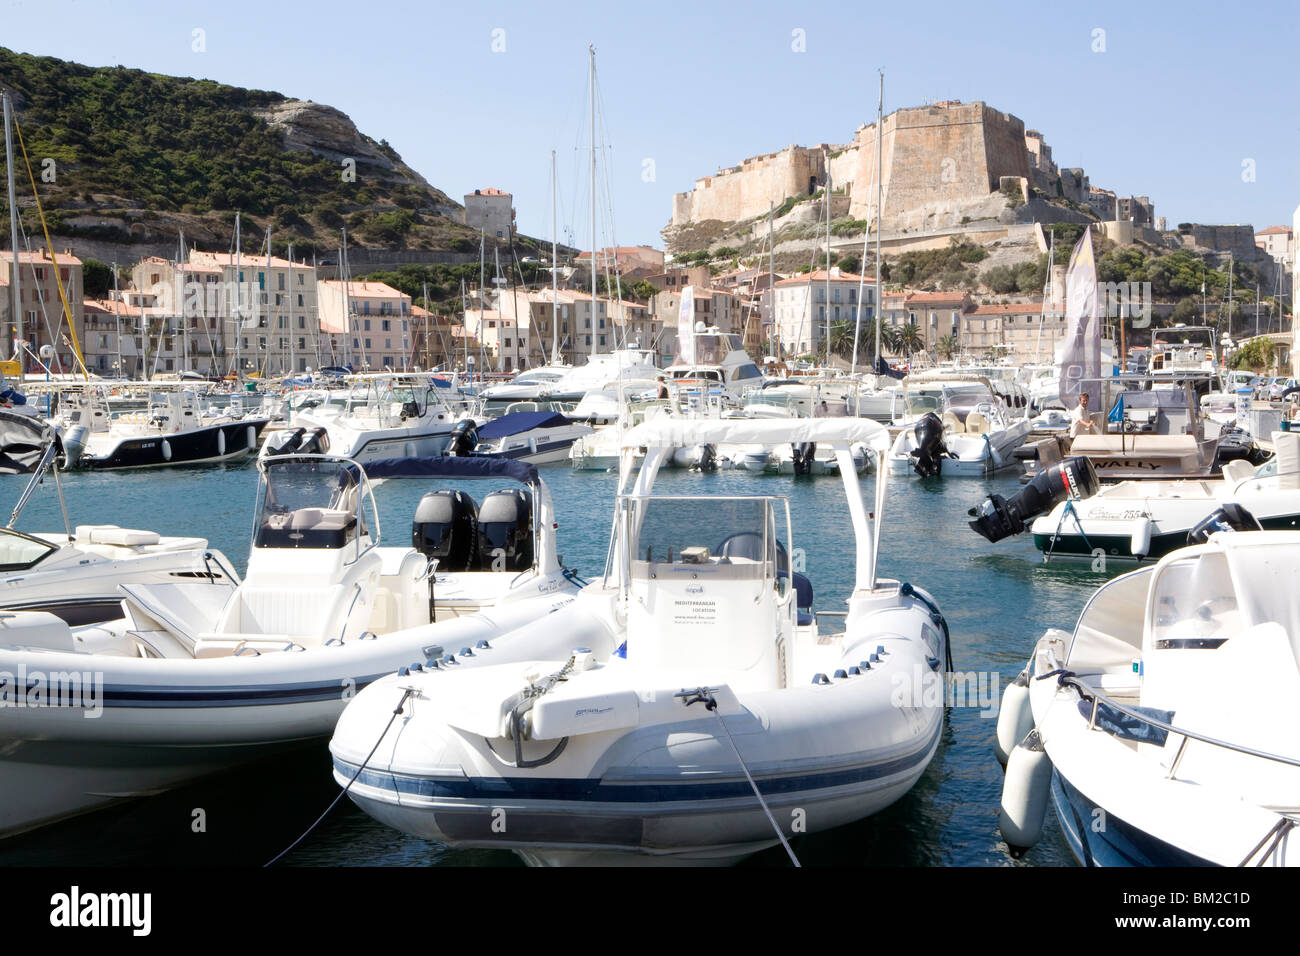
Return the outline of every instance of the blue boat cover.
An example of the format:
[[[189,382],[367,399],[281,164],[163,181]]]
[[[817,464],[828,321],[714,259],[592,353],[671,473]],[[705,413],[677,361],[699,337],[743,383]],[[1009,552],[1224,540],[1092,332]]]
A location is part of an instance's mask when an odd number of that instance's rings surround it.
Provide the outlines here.
[[[1165,744],[1168,734],[1164,729],[1149,724],[1121,712],[1105,703],[1098,702],[1096,721],[1099,728],[1119,738],[1161,746]],[[1174,711],[1135,706],[1130,708],[1135,712],[1167,724],[1172,722]],[[1079,700],[1077,705],[1080,715],[1086,719],[1091,719],[1093,702],[1086,700]]]
[[[491,440],[519,434],[539,428],[551,428],[571,424],[563,415],[553,412],[517,412],[502,416],[477,428],[477,433],[480,440]]]
[[[535,465],[520,461],[486,457],[403,457],[374,460],[363,465],[367,476],[372,479],[386,478],[414,478],[437,477],[474,479],[479,478],[508,478],[527,484],[535,484],[539,478]]]

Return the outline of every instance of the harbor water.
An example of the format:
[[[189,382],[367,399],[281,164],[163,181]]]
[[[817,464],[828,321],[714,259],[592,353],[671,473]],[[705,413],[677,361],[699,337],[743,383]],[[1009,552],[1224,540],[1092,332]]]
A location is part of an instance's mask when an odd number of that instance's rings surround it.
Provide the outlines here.
[[[856,825],[796,838],[792,846],[804,865],[969,866],[1052,866],[1073,864],[1050,810],[1044,839],[1018,860],[1011,858],[997,828],[1002,775],[992,749],[1000,690],[1018,673],[1038,637],[1050,626],[1071,628],[1089,595],[1116,567],[1096,571],[1086,563],[1044,563],[1027,534],[992,545],[968,528],[966,511],[994,491],[1008,496],[1019,487],[1014,471],[989,480],[891,478],[882,533],[881,576],[911,582],[932,592],[946,617],[952,636],[953,664],[966,690],[949,710],[942,746],[918,785],[890,809]],[[318,742],[286,755],[0,842],[0,865],[261,865],[294,841],[338,795],[325,745]],[[172,535],[202,536],[244,570],[253,518],[256,468],[250,464],[146,472],[74,473],[62,477],[72,524],[112,523]],[[789,496],[796,554],[814,586],[816,610],[840,610],[853,577],[853,538],[839,478],[794,478],[725,471],[710,474],[667,472],[660,477],[657,494],[764,494]],[[519,866],[508,850],[456,851],[391,830],[364,814],[345,798],[280,864],[290,866]],[[604,569],[617,477],[613,474],[571,471],[567,464],[540,468],[553,494],[559,521],[559,549],[565,564],[591,579]],[[376,487],[384,544],[409,545],[415,503],[429,487],[423,481],[389,481]],[[26,532],[63,530],[54,482],[47,480],[15,525]],[[788,866],[784,851],[778,847],[751,858],[747,866]],[[0,501],[15,502],[26,477],[0,477]],[[875,478],[866,475],[861,487],[871,510]]]

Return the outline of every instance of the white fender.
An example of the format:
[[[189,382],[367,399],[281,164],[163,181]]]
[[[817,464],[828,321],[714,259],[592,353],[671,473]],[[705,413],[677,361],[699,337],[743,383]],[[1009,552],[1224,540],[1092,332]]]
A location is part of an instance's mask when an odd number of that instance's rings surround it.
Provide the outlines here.
[[[219,428],[218,431],[218,438],[217,443],[219,456],[224,456],[226,453],[226,442],[224,430]]]
[[[250,450],[256,449],[257,445],[257,432],[255,427],[251,425],[246,429],[247,448]]]
[[[161,448],[164,460],[170,461],[172,457],[172,450],[169,442],[164,438],[161,443]]]
[[[1028,676],[1023,670],[1005,689],[998,717],[995,739],[995,754],[1000,765],[1005,768],[1011,752],[1033,727],[1033,719],[1030,703]]]
[[[1131,554],[1135,557],[1146,557],[1150,551],[1151,535],[1151,520],[1148,516],[1136,521],[1132,535],[1130,549]]]
[[[1036,729],[1029,732],[1009,757],[1004,781],[999,818],[999,828],[1004,839],[1011,848],[1018,850],[1026,849],[1037,843],[1041,836],[1049,797],[1052,768],[1050,761]]]

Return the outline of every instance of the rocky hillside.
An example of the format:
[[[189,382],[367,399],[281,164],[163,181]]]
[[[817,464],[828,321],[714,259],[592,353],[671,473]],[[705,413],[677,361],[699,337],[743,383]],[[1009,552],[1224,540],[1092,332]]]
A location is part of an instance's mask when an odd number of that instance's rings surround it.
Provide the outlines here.
[[[478,235],[457,222],[461,207],[405,164],[387,142],[366,136],[338,109],[269,92],[236,88],[205,80],[164,76],[120,67],[96,68],[0,49],[0,86],[12,94],[26,147],[53,232],[67,243],[105,259],[104,247],[123,246],[123,255],[173,247],[182,228],[189,242],[212,248],[229,247],[236,210],[243,214],[245,247],[254,252],[269,224],[277,253],[292,240],[297,255],[333,251],[345,225],[353,242],[373,248],[477,252]],[[19,207],[30,207],[31,186],[19,156]],[[39,231],[34,209],[23,208],[28,234]],[[7,221],[8,211],[0,194],[0,214]]]

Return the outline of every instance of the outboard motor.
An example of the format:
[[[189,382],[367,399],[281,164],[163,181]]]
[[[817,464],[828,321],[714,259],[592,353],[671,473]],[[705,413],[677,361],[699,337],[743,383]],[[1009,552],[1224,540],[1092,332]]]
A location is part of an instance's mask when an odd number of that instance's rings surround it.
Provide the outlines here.
[[[1187,538],[1187,545],[1205,544],[1212,534],[1222,531],[1231,531],[1238,532],[1263,530],[1261,524],[1247,509],[1236,503],[1225,503],[1195,525],[1189,532]]]
[[[464,457],[470,455],[479,442],[475,423],[471,420],[466,419],[459,422],[455,425],[451,433],[446,450],[446,455],[450,457]]]
[[[524,489],[507,489],[494,492],[483,499],[478,516],[478,559],[482,570],[505,571],[522,571],[532,567],[533,559],[532,498]]]
[[[714,472],[718,469],[719,465],[716,445],[709,443],[698,446],[699,455],[694,468],[701,472]]]
[[[278,432],[274,434],[266,441],[266,455],[275,456],[291,454],[299,450],[305,432],[304,428],[300,427],[295,429]]]
[[[423,495],[417,506],[413,522],[412,541],[413,547],[428,558],[437,559],[439,570],[453,572],[473,570],[475,565],[477,520],[477,510],[473,498],[464,491],[443,489]]]
[[[914,432],[917,448],[911,454],[914,469],[921,478],[941,475],[942,459],[948,453],[943,443],[943,423],[937,414],[928,411],[914,426]]]
[[[792,463],[795,476],[811,475],[816,448],[816,443],[806,442],[792,445]]]
[[[76,425],[69,429],[62,438],[63,460],[61,467],[69,468],[75,467],[80,460],[89,439],[90,431],[86,425]]]
[[[1039,472],[1024,488],[1009,499],[993,493],[980,507],[970,509],[968,514],[976,520],[968,521],[969,526],[993,543],[1022,532],[1030,520],[1048,511],[1067,498],[1075,500],[1091,497],[1099,489],[1099,481],[1090,460],[1085,456],[1074,456],[1065,459]]]
[[[327,430],[322,427],[316,427],[302,436],[296,451],[301,454],[327,454],[330,446]]]

